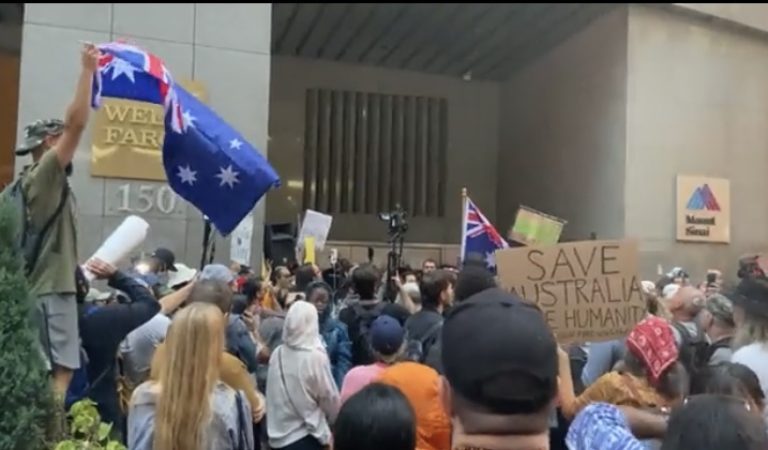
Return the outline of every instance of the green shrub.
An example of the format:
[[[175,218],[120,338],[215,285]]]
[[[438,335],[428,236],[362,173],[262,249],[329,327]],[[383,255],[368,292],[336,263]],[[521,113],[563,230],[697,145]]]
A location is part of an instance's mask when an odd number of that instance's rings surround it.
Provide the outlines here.
[[[55,450],[125,450],[125,448],[120,442],[116,441],[110,440],[112,425],[108,424],[102,423],[94,402],[87,399],[76,402],[70,409],[69,416],[71,420],[71,438],[60,442],[55,446]]]
[[[30,320],[34,305],[23,271],[22,257],[14,240],[16,224],[15,217],[16,211],[11,204],[0,199],[0,450],[38,450],[46,448],[46,435],[55,410],[50,382],[39,348],[36,332]]]

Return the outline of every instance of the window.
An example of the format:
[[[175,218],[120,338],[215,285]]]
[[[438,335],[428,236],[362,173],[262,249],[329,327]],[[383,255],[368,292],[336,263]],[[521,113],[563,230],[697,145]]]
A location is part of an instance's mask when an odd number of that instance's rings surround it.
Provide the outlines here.
[[[416,96],[392,95],[323,89],[309,89],[306,94],[303,207],[328,213],[373,214],[382,211],[391,211],[398,203],[412,217],[443,217],[445,212],[445,192],[447,140],[447,103],[445,99]]]

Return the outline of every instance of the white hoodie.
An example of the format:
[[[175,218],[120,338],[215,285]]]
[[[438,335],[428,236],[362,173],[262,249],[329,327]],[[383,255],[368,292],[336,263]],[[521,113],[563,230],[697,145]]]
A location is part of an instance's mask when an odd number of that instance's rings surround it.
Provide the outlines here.
[[[313,436],[322,444],[329,444],[331,440],[331,431],[329,423],[334,422],[340,406],[339,393],[333,379],[329,360],[320,337],[317,311],[313,305],[302,300],[291,305],[286,316],[283,329],[283,344],[272,353],[269,365],[266,394],[268,416],[267,425],[270,448],[283,448],[309,435]]]

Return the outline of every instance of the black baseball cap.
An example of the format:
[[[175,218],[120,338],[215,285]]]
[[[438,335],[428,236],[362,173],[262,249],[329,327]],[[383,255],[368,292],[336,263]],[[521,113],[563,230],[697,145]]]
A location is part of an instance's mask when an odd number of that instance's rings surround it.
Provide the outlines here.
[[[441,353],[445,376],[453,390],[467,400],[494,414],[508,415],[515,414],[530,414],[540,412],[557,394],[558,362],[557,343],[540,310],[535,306],[499,288],[491,288],[478,293],[455,306],[444,323],[442,334],[443,349],[450,349]]]
[[[164,248],[158,248],[152,253],[152,258],[156,259],[163,263],[168,271],[176,272],[178,270],[175,266],[175,256],[173,252],[168,249]]]

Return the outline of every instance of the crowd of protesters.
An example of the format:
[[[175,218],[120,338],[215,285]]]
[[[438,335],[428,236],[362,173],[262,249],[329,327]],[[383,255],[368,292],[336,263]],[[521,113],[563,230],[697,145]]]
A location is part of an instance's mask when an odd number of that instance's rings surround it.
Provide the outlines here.
[[[765,343],[768,338],[768,283],[760,256],[740,261],[739,276],[729,288],[718,270],[702,276],[709,281],[697,286],[682,269],[675,269],[656,283],[642,283],[648,306],[647,315],[624,339],[560,347],[537,306],[498,287],[494,275],[481,263],[467,261],[461,269],[425,262],[420,270],[402,269],[390,286],[395,290],[389,302],[385,276],[372,264],[353,265],[344,260],[324,272],[313,264],[276,268],[264,279],[244,267],[207,266],[199,272],[175,262],[172,251],[158,248],[142,272],[124,273],[101,261],[90,261],[85,267],[99,278],[108,279],[115,292],[97,292],[80,279],[80,335],[87,362],[70,386],[70,402],[86,396],[95,401],[104,420],[113,423],[116,437],[126,440],[129,449],[323,449],[543,449],[766,449],[768,444],[765,409],[768,368]],[[408,289],[409,283],[418,285],[418,295]]]

